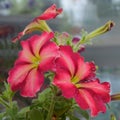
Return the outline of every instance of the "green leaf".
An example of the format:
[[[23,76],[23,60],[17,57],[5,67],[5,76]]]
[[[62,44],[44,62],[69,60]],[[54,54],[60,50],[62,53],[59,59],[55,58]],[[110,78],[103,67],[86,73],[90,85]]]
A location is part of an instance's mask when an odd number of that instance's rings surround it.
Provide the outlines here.
[[[22,108],[19,112],[18,114],[23,114],[29,111],[30,109],[29,105],[28,107]]]
[[[10,89],[10,85],[8,83],[4,82],[5,90],[2,94],[3,99],[7,100],[9,100],[7,101],[12,100],[13,95],[14,97],[14,92]]]
[[[46,97],[50,95],[51,90],[52,89],[48,88],[46,89],[40,93],[39,92],[38,99],[40,103],[41,103],[45,102],[46,98]]]
[[[69,116],[70,120],[79,120],[81,119],[76,117],[76,116],[71,115]]]
[[[9,116],[5,116],[0,119],[1,120],[15,120],[13,119]]]
[[[44,118],[42,112],[42,111],[36,109],[32,109],[29,114],[30,120],[44,120]]]
[[[15,101],[13,101],[11,105],[11,107],[6,109],[6,114],[12,118],[15,118],[13,119],[17,118],[18,108],[17,102]]]
[[[52,89],[48,88],[38,94],[38,98],[34,99],[33,98],[32,105],[31,104],[30,109],[36,108],[40,107],[38,108],[44,108],[45,106],[46,109],[49,108],[50,101],[51,99],[51,93],[52,95],[51,90]],[[46,107],[46,105],[47,105],[47,106]]]
[[[76,107],[75,111],[79,114],[80,114],[87,120],[89,120],[89,115],[87,111],[80,109],[82,108]]]
[[[26,107],[24,108],[23,108],[18,112],[17,117],[21,119],[26,117],[27,113],[28,111],[29,113],[30,107]]]
[[[0,113],[0,120],[2,120],[3,116],[4,118],[5,113]]]
[[[72,105],[72,101],[64,98],[63,96],[57,98],[56,96],[56,101],[54,110],[54,114],[57,116],[61,116],[62,114],[67,113],[70,109]]]

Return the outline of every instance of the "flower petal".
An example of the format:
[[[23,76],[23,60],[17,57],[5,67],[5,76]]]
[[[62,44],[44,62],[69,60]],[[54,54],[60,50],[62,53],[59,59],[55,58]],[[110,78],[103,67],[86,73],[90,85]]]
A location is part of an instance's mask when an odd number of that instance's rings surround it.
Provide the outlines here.
[[[110,101],[110,94],[109,96],[110,90],[110,86],[108,82],[105,82],[100,84],[98,81],[99,80],[93,80],[95,81],[81,83],[81,87],[85,89],[89,89],[93,91],[98,95],[100,96],[102,100],[106,103]]]
[[[40,73],[37,68],[35,68],[31,70],[26,78],[24,82],[24,86],[20,89],[21,93],[22,96],[27,97],[33,97],[37,94],[35,93],[38,92],[43,84],[44,77],[43,74]]]
[[[72,59],[77,59],[77,57],[75,53],[73,53],[72,48],[69,46],[60,46],[60,54],[59,52],[60,56],[56,61],[57,70],[58,69],[65,69],[69,71],[72,76],[75,72],[75,67],[74,60]]]
[[[24,30],[17,35],[17,36],[12,39],[12,42],[16,42],[16,41],[21,39],[25,34],[28,34],[34,31],[40,31],[51,32],[52,31],[49,27],[44,20],[39,20],[36,22],[37,21],[33,21],[26,26]]]
[[[8,80],[7,80],[9,84],[10,82],[11,89],[14,91],[18,90],[19,88],[20,90],[20,86],[21,88],[23,81],[24,83],[24,80],[28,74],[29,72],[32,68],[33,67],[29,64],[24,64],[26,65],[18,65],[14,67],[10,70]]]
[[[14,40],[11,41],[15,42],[20,39],[20,38],[26,34],[30,33],[37,30],[41,31],[45,31],[48,32],[52,31],[46,23],[45,20],[53,19],[54,18],[58,15],[62,13],[63,9],[62,11],[62,8],[60,8],[58,9],[54,3],[53,5],[46,10],[43,14],[35,18],[31,23],[27,25],[23,31],[18,34],[19,35],[12,39]]]
[[[16,42],[16,41],[21,39],[21,37],[25,35],[24,34],[23,32],[19,32],[21,33],[17,33],[19,34],[13,38],[12,41],[12,42]]]
[[[21,43],[23,49],[20,53],[19,51],[19,57],[15,63],[17,66],[17,64],[26,63],[30,63],[34,62],[35,59],[40,57],[39,53],[42,46],[43,48],[44,44],[48,43],[53,36],[53,35],[52,31],[51,33],[44,32],[44,33],[41,34],[43,35],[35,35],[28,39],[29,40],[23,41]]]
[[[76,59],[77,65],[76,75],[79,79],[80,80],[85,80],[86,78],[90,78],[89,79],[95,76],[95,69],[96,71],[95,66],[93,62],[85,62],[83,58],[84,57],[79,57],[77,61]]]
[[[27,41],[22,41],[21,43],[23,50],[22,49],[19,53],[19,56],[15,63],[15,65],[21,64],[24,63],[32,63],[32,59],[34,59],[34,54],[33,54],[31,49],[30,46],[28,39]]]
[[[53,38],[54,34],[53,32],[47,33],[49,32],[43,32],[40,36],[36,35],[31,37],[29,43],[30,41],[31,48],[33,53],[37,58],[39,56],[41,48],[50,41],[51,38]]]
[[[35,21],[40,19],[41,20],[47,20],[55,18],[57,15],[61,14],[63,10],[61,9],[63,8],[59,8],[59,10],[54,3],[52,6],[51,6],[46,10],[45,11],[42,15],[39,16],[34,19]]]
[[[54,85],[61,89],[63,96],[67,98],[73,98],[76,90],[75,86],[71,83],[71,79],[70,74],[66,71],[58,70],[60,71],[57,71],[58,74],[56,74],[53,82]],[[62,74],[59,74],[60,72]]]
[[[53,69],[55,62],[55,60],[58,56],[59,58],[59,52],[58,54],[59,50],[58,52],[59,48],[56,44],[52,42],[48,42],[48,44],[44,45],[40,52],[41,60],[39,65],[39,69],[43,71],[53,70],[54,68]]]
[[[80,80],[84,79],[85,77],[89,75],[89,70],[90,72],[89,68],[90,69],[88,65],[85,63],[83,58],[81,57],[79,57],[77,61],[76,59],[77,65],[76,75],[79,79]],[[79,82],[78,80],[77,82]]]
[[[100,112],[105,112],[106,110],[106,108],[103,101],[102,100],[98,95],[93,92],[86,89],[79,89],[79,90],[75,97],[76,101],[81,108],[86,110],[87,109],[89,108],[91,111],[91,116],[95,116]]]

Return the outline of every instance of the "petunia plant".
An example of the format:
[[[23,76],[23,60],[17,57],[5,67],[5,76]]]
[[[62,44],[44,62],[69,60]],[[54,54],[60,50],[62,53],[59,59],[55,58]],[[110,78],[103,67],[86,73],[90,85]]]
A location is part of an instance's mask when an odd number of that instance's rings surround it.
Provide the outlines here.
[[[97,69],[97,65],[92,61],[88,62],[80,53],[85,49],[85,45],[91,42],[91,39],[104,33],[110,30],[114,25],[113,21],[108,21],[106,24],[90,33],[83,32],[80,39],[73,36],[66,32],[61,33],[53,31],[48,25],[46,21],[50,19],[54,19],[58,15],[62,13],[62,8],[57,8],[55,4],[51,5],[44,13],[37,17],[30,23],[26,26],[24,30],[21,32],[12,40],[14,43],[21,39],[21,49],[19,52],[18,57],[14,63],[13,67],[9,70],[7,82],[4,83],[5,89],[0,95],[0,103],[4,108],[3,112],[0,113],[0,119],[3,120],[78,120],[82,118],[89,120],[93,117],[97,117],[100,112],[105,113],[109,107],[109,103],[113,100],[120,99],[119,94],[115,95],[110,95],[111,87],[110,82],[102,82],[96,75]],[[21,107],[16,97],[17,95],[21,96],[20,99],[27,100],[30,102],[22,107]],[[40,31],[40,34],[32,34],[32,36],[25,40],[22,40],[22,37],[27,34],[30,34],[35,31]],[[112,113],[111,120],[115,120],[115,117]]]

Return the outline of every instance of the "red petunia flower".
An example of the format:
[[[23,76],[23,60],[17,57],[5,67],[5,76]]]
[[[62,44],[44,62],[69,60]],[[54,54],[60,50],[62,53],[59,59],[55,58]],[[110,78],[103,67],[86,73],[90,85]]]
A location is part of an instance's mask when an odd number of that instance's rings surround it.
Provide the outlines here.
[[[41,20],[45,20],[54,19],[57,15],[61,14],[63,10],[61,9],[63,8],[59,8],[59,10],[54,3],[53,5],[46,10],[45,10],[43,14],[35,18],[34,21]]]
[[[50,6],[47,10],[46,9],[44,13],[37,17],[30,23],[26,26],[24,30],[18,34],[19,35],[12,39],[14,40],[11,41],[15,42],[20,39],[20,38],[26,34],[30,33],[36,30],[48,32],[52,31],[46,23],[45,20],[49,20],[54,18],[58,15],[62,13],[63,9],[62,11],[62,8],[60,8],[58,9],[54,3],[52,6]]]
[[[57,56],[58,52],[58,48],[55,43],[51,42],[50,39],[53,38],[54,34],[52,32],[50,33],[44,32],[41,36],[37,35],[32,36],[32,37],[25,41],[22,41],[21,44],[23,49],[24,50],[20,51],[19,56],[15,63],[14,67],[10,70],[9,74],[8,81],[10,85],[12,90],[15,91],[20,90],[22,96],[29,97],[34,97],[36,94],[40,89],[43,83],[44,79],[43,73],[47,71],[52,69],[55,57]]]
[[[63,96],[67,98],[74,98],[80,107],[85,110],[88,109],[92,110],[91,111],[91,115],[94,116],[96,116],[100,111],[103,112],[107,111],[106,110],[105,102],[106,103],[110,101],[110,96],[109,94],[110,90],[110,86],[108,82],[99,83],[101,82],[96,78],[95,77],[95,70],[96,72],[95,66],[93,62],[84,62],[84,58],[82,57],[77,53],[73,53],[73,52],[70,46],[60,46],[60,57],[56,59],[56,66],[57,66],[56,70],[56,74],[53,81],[53,84],[57,86],[61,89]]]

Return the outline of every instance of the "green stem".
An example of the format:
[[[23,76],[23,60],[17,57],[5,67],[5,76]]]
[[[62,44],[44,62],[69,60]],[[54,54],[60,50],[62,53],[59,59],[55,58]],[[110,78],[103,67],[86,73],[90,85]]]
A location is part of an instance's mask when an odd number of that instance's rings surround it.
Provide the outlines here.
[[[111,95],[111,99],[112,101],[115,100],[120,100],[120,93],[116,93],[118,94]]]
[[[52,32],[51,28],[50,28],[46,22],[47,21],[41,20],[38,22],[40,24],[39,29],[40,27],[41,31]]]
[[[80,46],[78,45],[84,44],[93,38],[94,38],[109,31],[110,31],[113,26],[114,26],[114,22],[113,21],[109,21],[104,25],[102,26],[97,29],[96,29],[88,34],[84,35],[80,41],[79,42],[77,46],[78,47]]]
[[[10,108],[9,104],[4,100],[1,98],[0,99],[0,103],[4,106],[8,108]]]
[[[110,29],[114,26],[114,22],[112,21],[108,21],[106,24],[93,31],[86,36],[87,38],[85,39],[91,39],[102,34],[107,33],[105,32],[112,30]]]
[[[54,93],[51,99],[50,107],[48,113],[46,120],[51,120],[53,115],[54,108],[55,104],[55,97],[56,91],[55,93],[55,88],[53,88],[53,93]]]

